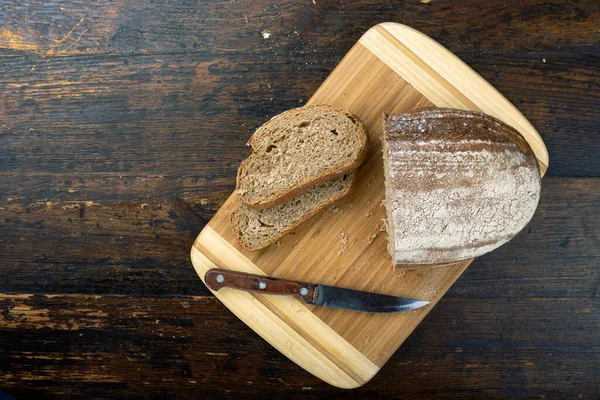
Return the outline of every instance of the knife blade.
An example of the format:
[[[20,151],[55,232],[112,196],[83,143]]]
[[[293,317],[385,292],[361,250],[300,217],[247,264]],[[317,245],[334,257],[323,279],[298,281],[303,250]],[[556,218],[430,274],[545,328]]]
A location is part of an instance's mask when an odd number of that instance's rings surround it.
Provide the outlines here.
[[[314,305],[363,312],[386,313],[414,310],[429,304],[429,302],[407,298],[326,285],[285,280],[259,275],[223,269],[214,268],[207,271],[204,279],[207,286],[212,290],[216,291],[224,287],[256,293],[280,295],[289,295],[298,296],[308,304]]]

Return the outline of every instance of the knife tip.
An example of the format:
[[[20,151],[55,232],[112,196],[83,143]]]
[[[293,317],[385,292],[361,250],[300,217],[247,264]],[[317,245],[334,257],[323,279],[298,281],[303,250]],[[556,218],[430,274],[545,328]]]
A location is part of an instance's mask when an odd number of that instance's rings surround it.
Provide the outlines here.
[[[413,305],[414,309],[423,307],[431,303],[428,301],[416,301]]]

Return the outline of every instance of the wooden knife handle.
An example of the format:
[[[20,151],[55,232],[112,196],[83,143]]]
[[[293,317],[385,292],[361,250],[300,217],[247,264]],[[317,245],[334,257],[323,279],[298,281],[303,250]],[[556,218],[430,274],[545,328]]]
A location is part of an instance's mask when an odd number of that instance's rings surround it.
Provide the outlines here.
[[[205,283],[211,289],[216,291],[224,287],[232,288],[252,292],[259,293],[283,295],[297,295],[303,297],[306,301],[311,302],[316,296],[316,285],[299,282],[283,280],[265,276],[246,273],[223,269],[210,269],[205,275]]]

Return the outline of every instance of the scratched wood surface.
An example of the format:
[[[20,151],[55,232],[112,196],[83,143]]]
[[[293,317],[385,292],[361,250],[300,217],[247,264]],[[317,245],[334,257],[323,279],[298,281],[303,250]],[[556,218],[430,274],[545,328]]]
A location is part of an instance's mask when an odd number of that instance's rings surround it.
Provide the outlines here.
[[[595,1],[525,1],[510,5],[500,1],[369,2],[365,1],[248,2],[157,2],[109,0],[94,2],[0,2],[0,200],[0,390],[21,398],[231,398],[269,394],[274,398],[365,397],[455,397],[597,398],[600,366],[599,263],[600,139],[597,120],[600,47],[597,23],[600,15]],[[220,305],[198,281],[189,261],[189,248],[198,232],[231,192],[238,163],[247,156],[246,141],[255,128],[271,115],[304,103],[366,29],[386,20],[412,25],[450,49],[517,105],[544,138],[552,161],[545,179],[540,206],[527,230],[508,245],[475,261],[375,378],[362,388],[347,393],[326,385],[284,358]]]

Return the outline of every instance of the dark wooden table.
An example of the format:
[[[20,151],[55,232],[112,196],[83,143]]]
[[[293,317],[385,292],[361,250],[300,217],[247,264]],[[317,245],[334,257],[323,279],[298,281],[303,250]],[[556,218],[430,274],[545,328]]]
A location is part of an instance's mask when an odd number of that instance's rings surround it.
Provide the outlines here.
[[[359,398],[600,398],[600,89],[600,11],[597,0],[518,1],[474,1],[422,0],[378,2],[228,0],[204,2],[169,0],[34,1],[30,4],[9,0],[0,2],[0,389],[18,398],[341,398],[354,395]],[[188,252],[195,237],[234,188],[237,165],[249,154],[245,144],[254,129],[275,113],[304,104],[353,44],[370,27],[386,20],[411,25],[442,43],[493,84],[526,115],[542,135],[550,152],[550,168],[544,182],[540,205],[530,225],[514,241],[475,261],[376,377],[359,390],[345,391],[326,385],[278,353],[212,297],[192,269]]]

